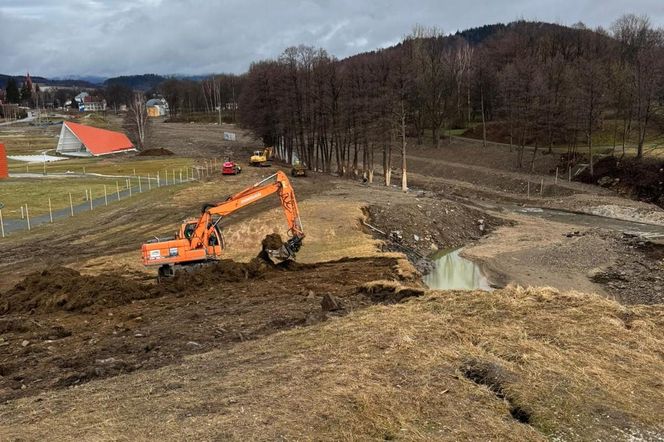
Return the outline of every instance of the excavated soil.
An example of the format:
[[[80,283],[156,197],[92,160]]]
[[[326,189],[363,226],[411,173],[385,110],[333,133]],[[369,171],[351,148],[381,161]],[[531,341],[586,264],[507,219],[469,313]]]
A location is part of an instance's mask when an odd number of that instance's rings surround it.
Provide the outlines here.
[[[243,263],[226,260],[191,273],[183,273],[163,283],[136,281],[121,274],[89,276],[64,267],[54,268],[29,275],[0,297],[4,302],[0,320],[0,401],[37,394],[43,391],[74,386],[95,379],[177,363],[185,355],[220,348],[229,348],[239,342],[259,338],[284,329],[313,324],[327,319],[329,314],[320,307],[325,296],[332,297],[344,308],[334,312],[334,316],[371,305],[376,302],[357,288],[369,281],[399,279],[397,261],[389,258],[345,259],[334,262],[314,264],[281,263],[277,265],[258,259]]]

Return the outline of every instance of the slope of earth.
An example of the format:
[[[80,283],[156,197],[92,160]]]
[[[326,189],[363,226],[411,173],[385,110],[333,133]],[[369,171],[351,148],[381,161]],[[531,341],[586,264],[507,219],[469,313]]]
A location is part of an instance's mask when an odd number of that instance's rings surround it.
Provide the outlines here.
[[[11,401],[0,407],[0,439],[30,439],[87,440],[123,437],[132,440],[294,440],[548,440],[658,440],[664,437],[664,412],[655,405],[664,402],[664,311],[661,306],[627,307],[593,296],[551,290],[510,288],[494,292],[433,292],[397,305],[375,306],[326,322],[282,332],[184,359],[181,364],[150,371],[140,371],[67,389]]]
[[[522,169],[516,166],[516,154],[503,147],[483,147],[467,140],[456,139],[451,143],[443,145],[439,148],[413,147],[409,155],[409,181],[413,187],[439,192],[448,197],[467,200],[478,200],[524,204],[575,211],[627,220],[664,225],[664,210],[655,205],[620,197],[615,191],[597,186],[573,181],[568,183],[563,177],[557,180],[553,175],[556,165],[554,156],[538,153],[532,173],[528,163]]]
[[[250,133],[233,124],[201,124],[179,123],[155,123],[149,141],[150,148],[165,148],[180,156],[212,158],[222,158],[230,157],[244,165],[248,162],[250,153],[255,149],[262,147],[262,142]],[[236,133],[236,141],[224,141],[224,132]]]
[[[227,349],[240,342],[260,338],[280,330],[317,323],[326,318],[320,304],[324,295],[333,296],[344,312],[366,307],[373,301],[355,291],[355,287],[371,279],[398,278],[397,273],[409,269],[406,261],[388,258],[348,259],[329,263],[272,267],[257,259],[248,264],[225,261],[199,272],[159,284],[137,282],[119,274],[87,276],[66,268],[54,268],[28,277],[0,297],[4,303],[0,308],[0,401],[78,384],[99,378],[176,363],[185,355],[218,348]],[[345,284],[337,283],[340,276]]]

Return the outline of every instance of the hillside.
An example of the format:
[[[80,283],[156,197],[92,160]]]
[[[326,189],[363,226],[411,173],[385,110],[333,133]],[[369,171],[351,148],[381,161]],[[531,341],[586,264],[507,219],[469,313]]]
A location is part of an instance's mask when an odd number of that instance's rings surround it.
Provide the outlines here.
[[[34,83],[56,86],[78,87],[79,88],[94,89],[99,87],[99,85],[80,79],[64,79],[52,80],[44,77],[31,75],[31,78]],[[0,88],[6,88],[7,80],[11,77],[15,78],[20,85],[26,80],[26,76],[13,76],[2,74],[0,74]]]
[[[104,81],[103,85],[106,87],[110,85],[120,85],[125,86],[133,90],[145,91],[156,88],[161,83],[166,80],[166,77],[154,74],[144,74],[140,75],[129,75],[109,78]]]
[[[0,437],[11,439],[29,434],[36,438],[92,439],[120,434],[130,439],[181,437],[200,440],[395,440],[508,440],[512,441],[571,440],[656,440],[663,430],[664,413],[655,404],[663,403],[661,350],[664,340],[661,306],[627,308],[595,296],[559,292],[549,289],[524,289],[511,287],[497,292],[433,292],[398,305],[378,305],[315,325],[277,333],[221,350],[190,357],[178,365],[126,375],[119,380],[99,381],[75,388],[14,401],[0,411],[4,424]],[[229,302],[223,294],[220,303]]]

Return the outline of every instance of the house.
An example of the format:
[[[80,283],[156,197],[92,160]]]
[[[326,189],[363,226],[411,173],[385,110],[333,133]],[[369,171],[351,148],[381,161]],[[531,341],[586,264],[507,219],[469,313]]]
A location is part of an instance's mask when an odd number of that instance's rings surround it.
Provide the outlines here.
[[[87,92],[82,92],[73,98],[78,105],[79,111],[89,112],[102,111],[106,110],[107,105],[106,100],[96,96],[92,96]]]
[[[158,117],[168,115],[169,111],[169,107],[167,101],[163,98],[153,98],[146,102],[147,113],[149,117]]]
[[[63,123],[56,151],[62,155],[80,157],[98,156],[132,151],[136,150],[131,142],[124,133],[101,129],[67,121]]]
[[[83,106],[83,111],[87,112],[102,111],[106,110],[107,104],[106,100],[98,97],[93,96],[89,96],[84,99]]]

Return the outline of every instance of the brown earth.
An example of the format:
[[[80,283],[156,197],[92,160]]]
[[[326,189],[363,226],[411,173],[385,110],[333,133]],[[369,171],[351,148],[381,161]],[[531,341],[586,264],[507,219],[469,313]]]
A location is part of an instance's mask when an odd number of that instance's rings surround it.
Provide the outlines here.
[[[243,163],[248,162],[251,152],[263,145],[261,141],[245,130],[233,124],[221,124],[161,123],[156,123],[152,132],[149,143],[156,148],[165,148],[178,155],[197,158],[230,158]],[[223,139],[224,132],[231,132],[236,134],[236,141],[227,141]]]
[[[153,148],[149,149],[143,150],[137,155],[140,156],[171,156],[175,154],[171,151],[167,149],[163,148]]]
[[[360,285],[374,279],[398,278],[396,258],[370,259],[347,259],[330,263],[275,265],[262,262],[239,263],[227,260],[192,273],[183,273],[172,280],[160,283],[138,283],[120,274],[86,276],[68,268],[57,268],[30,276],[2,296],[9,306],[0,317],[2,355],[0,359],[0,401],[79,384],[95,379],[176,363],[188,354],[232,347],[240,342],[257,339],[285,329],[310,325],[327,319],[320,308],[323,295],[335,296],[346,312],[363,308],[375,302],[357,290]],[[337,283],[341,277],[345,284]]]

